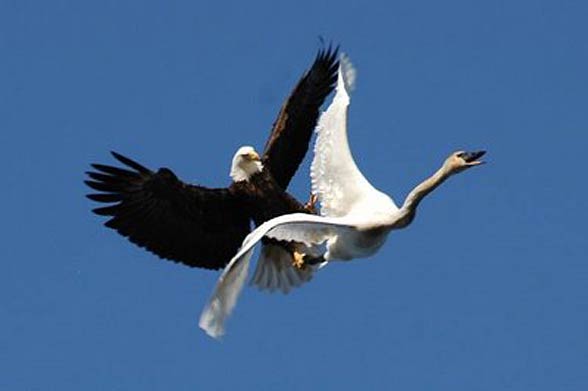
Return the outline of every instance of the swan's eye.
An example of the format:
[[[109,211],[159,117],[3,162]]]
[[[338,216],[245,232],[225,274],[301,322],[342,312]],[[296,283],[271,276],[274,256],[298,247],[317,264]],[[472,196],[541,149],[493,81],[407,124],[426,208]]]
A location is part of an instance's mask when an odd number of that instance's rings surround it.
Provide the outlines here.
[[[459,152],[456,156],[460,158],[463,158],[465,154],[466,153],[462,152],[460,154]]]

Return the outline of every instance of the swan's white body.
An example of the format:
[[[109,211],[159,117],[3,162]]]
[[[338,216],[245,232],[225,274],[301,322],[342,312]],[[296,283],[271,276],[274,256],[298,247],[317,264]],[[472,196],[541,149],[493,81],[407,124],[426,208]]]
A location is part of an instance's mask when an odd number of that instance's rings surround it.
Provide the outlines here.
[[[435,174],[414,188],[406,198],[400,209],[388,195],[373,187],[356,166],[349,147],[347,137],[347,112],[350,101],[348,92],[355,77],[355,72],[348,60],[343,58],[340,66],[336,93],[331,104],[321,117],[317,129],[317,137],[311,169],[312,192],[317,195],[321,205],[320,216],[299,213],[279,216],[262,224],[247,236],[242,246],[223,271],[208,305],[202,313],[199,324],[209,335],[216,338],[224,334],[224,321],[234,307],[239,293],[247,276],[248,266],[255,246],[264,236],[304,244],[314,253],[320,249],[325,262],[368,257],[377,252],[386,240],[391,230],[406,227],[413,219],[418,205],[423,198],[452,175],[482,163],[475,160],[483,155],[484,151],[470,153],[461,151],[453,153]],[[265,268],[263,262],[270,265],[270,260],[261,257],[257,270]]]

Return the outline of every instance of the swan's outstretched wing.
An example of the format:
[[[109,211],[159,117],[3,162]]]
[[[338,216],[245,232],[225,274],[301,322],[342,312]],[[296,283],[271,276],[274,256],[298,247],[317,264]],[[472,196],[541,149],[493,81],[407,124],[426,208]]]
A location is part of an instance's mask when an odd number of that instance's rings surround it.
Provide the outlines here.
[[[307,214],[298,213],[296,214],[283,215],[263,223],[246,237],[241,248],[225,268],[219,279],[208,304],[203,311],[200,318],[199,325],[208,335],[217,338],[224,334],[224,323],[234,307],[247,275],[250,260],[256,244],[266,235],[279,240],[295,241],[310,246],[322,243],[335,235],[355,229],[352,225],[347,224],[343,219],[329,218]]]
[[[357,167],[352,156],[347,139],[347,112],[350,101],[349,91],[355,79],[355,71],[348,59],[343,57],[340,64],[336,93],[331,104],[321,117],[316,130],[318,134],[314,151],[315,155],[311,167],[312,192],[318,195],[321,205],[321,214],[330,217],[340,217],[348,214],[357,203],[373,197],[371,196],[381,197],[381,193],[372,186]]]

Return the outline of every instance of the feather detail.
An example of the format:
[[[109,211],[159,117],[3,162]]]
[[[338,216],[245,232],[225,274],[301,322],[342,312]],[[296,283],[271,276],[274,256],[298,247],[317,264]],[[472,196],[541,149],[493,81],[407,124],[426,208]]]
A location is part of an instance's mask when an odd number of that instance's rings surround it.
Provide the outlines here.
[[[340,72],[342,72],[345,89],[349,92],[353,92],[355,89],[355,84],[357,76],[357,71],[351,62],[350,58],[346,53],[342,53],[340,60]]]
[[[271,293],[278,290],[285,294],[311,280],[316,268],[314,266],[301,269],[295,268],[292,264],[292,255],[281,246],[270,244],[265,244],[262,248],[260,256],[253,276],[250,282],[251,285],[256,285],[260,291],[266,290]],[[276,279],[271,281],[271,286],[269,276]]]
[[[314,149],[314,156],[311,166],[311,177],[312,193],[318,196],[321,206],[321,215],[329,217],[339,217],[348,215],[351,210],[355,210],[359,204],[364,203],[368,206],[376,198],[389,197],[375,189],[363,175],[355,163],[349,146],[347,134],[347,112],[350,101],[350,97],[346,89],[346,85],[354,85],[355,71],[349,60],[346,56],[342,61],[339,69],[336,93],[331,104],[321,117],[316,129],[317,137]]]
[[[250,260],[254,249],[252,248],[244,254],[240,262],[234,264],[234,267],[225,269],[219,280],[213,293],[213,297],[201,315],[199,322],[199,326],[209,335],[214,338],[218,339],[224,335],[224,324],[226,319],[235,307],[239,293],[241,291],[247,276]]]

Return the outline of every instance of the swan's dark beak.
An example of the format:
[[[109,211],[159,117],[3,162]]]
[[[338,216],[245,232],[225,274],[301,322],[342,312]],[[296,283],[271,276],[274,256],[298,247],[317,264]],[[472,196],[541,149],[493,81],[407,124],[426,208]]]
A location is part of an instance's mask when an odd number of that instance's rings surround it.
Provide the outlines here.
[[[477,160],[481,157],[487,152],[483,150],[479,150],[481,151],[468,152],[464,152],[459,156],[469,165],[477,165],[482,164],[485,162]]]

